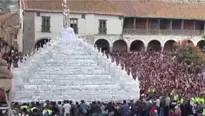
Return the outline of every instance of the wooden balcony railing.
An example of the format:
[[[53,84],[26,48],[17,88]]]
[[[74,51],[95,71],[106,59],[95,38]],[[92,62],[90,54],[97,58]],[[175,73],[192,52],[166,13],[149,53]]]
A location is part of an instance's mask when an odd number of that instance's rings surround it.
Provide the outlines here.
[[[123,34],[131,34],[135,35],[133,34],[142,35],[191,35],[195,36],[200,35],[204,33],[204,30],[187,30],[175,29],[171,30],[167,29],[160,30],[156,29],[123,29]]]

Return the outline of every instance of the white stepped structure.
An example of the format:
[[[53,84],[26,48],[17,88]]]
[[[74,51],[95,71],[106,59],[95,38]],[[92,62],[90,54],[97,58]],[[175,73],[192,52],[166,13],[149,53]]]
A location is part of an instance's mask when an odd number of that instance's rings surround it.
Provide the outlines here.
[[[121,66],[117,66],[115,62],[111,62],[111,58],[107,58],[107,56],[99,51],[94,47],[80,39],[71,42],[66,42],[60,38],[52,41],[48,43],[36,53],[28,58],[19,68],[13,71],[14,75],[13,84],[13,101],[24,102],[38,101],[53,100],[57,101],[60,100],[71,100],[76,101],[85,100],[89,102],[97,100],[106,102],[111,101],[131,100],[135,100],[139,99],[140,95],[139,85],[139,81],[132,78],[132,76],[127,75],[126,70],[120,70],[123,68]]]

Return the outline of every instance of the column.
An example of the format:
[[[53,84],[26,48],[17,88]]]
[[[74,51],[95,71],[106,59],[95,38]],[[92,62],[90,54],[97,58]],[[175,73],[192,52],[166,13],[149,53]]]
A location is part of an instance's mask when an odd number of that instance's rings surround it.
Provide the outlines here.
[[[158,19],[158,35],[160,32],[160,27],[161,23],[160,19]]]
[[[145,45],[144,50],[146,53],[147,51],[147,47]]]
[[[204,27],[203,31],[205,32],[205,21],[202,23],[204,23]]]
[[[113,48],[111,45],[109,48],[109,52],[112,52]]]
[[[193,27],[195,31],[196,29],[196,21],[194,19],[193,23]]]
[[[184,20],[182,20],[181,24],[181,28],[183,31],[184,27]]]
[[[161,53],[164,49],[164,46],[161,46]]]
[[[133,21],[133,28],[135,31],[136,27],[136,18],[134,18]]]
[[[173,20],[170,20],[169,29],[172,30]]]
[[[194,19],[193,24],[193,29],[194,33],[193,31],[194,35],[197,34],[198,36],[196,29],[196,21]]]
[[[149,19],[146,19],[146,32],[148,35],[149,27]]]

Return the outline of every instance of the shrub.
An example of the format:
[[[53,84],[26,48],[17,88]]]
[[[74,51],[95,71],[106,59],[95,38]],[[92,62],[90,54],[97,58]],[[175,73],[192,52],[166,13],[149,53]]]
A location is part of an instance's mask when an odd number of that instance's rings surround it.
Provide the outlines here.
[[[199,64],[205,61],[205,57],[204,56],[201,52],[199,48],[200,47],[195,46],[191,43],[190,43],[187,41],[183,41],[179,43],[176,46],[176,54],[175,54],[177,59],[179,63],[183,63],[181,62],[188,64],[188,65],[193,64]]]

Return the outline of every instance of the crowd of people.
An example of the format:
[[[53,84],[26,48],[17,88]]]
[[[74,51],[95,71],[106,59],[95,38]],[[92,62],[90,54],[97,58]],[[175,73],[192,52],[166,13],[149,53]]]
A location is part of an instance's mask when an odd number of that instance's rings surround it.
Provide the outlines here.
[[[146,93],[150,91],[150,89],[154,89],[155,90],[157,95],[173,94],[177,94],[182,97],[186,99],[190,99],[191,97],[200,96],[205,96],[205,81],[204,72],[203,68],[204,64],[198,65],[187,65],[183,63],[179,63],[173,53],[174,52],[164,52],[166,51],[160,52],[124,52],[120,51],[122,52],[113,52],[112,54],[121,64],[125,66],[125,67],[129,74],[131,72],[133,76],[138,78],[141,84],[141,89],[143,93]]]
[[[198,65],[189,65],[182,63],[178,63],[175,56],[174,56],[173,52],[164,51],[156,52],[152,51],[142,52],[113,51],[111,54],[112,57],[126,69],[129,74],[132,74],[135,79],[139,79],[140,83],[140,89],[141,99],[137,101],[130,101],[128,102],[124,101],[121,103],[112,103],[114,102],[106,103],[101,102],[85,103],[82,99],[81,103],[69,101],[68,100],[56,102],[52,101],[47,101],[44,103],[35,102],[31,103],[12,103],[12,107],[14,114],[18,115],[41,116],[191,116],[189,115],[198,116],[205,116],[205,76],[204,64]],[[7,61],[9,70],[11,67],[18,68],[18,62],[23,62],[23,54],[13,47],[8,45],[3,39],[0,39],[0,49],[1,57]],[[4,116],[1,111],[0,115]]]
[[[55,101],[47,101],[43,103],[35,102],[18,104],[20,103],[13,103],[12,105],[13,111],[15,115],[26,116],[192,116],[203,116],[205,115],[203,109],[204,108],[200,105],[191,103],[189,101],[182,104],[180,104],[177,102],[173,100],[168,96],[164,97],[154,98],[147,98],[142,96],[140,100],[136,101],[126,101],[115,103],[111,102],[107,103],[104,103],[99,101],[95,101],[91,103],[86,103],[83,99],[80,103],[76,102],[76,103],[67,100],[63,101],[53,102]]]
[[[205,86],[204,67],[205,65],[203,63],[199,65],[188,65],[184,63],[179,63],[176,58],[173,51],[160,51],[156,52],[152,51],[142,52],[130,52],[122,51],[118,52],[116,51],[111,54],[117,62],[121,64],[125,68],[127,72],[133,75],[133,77],[139,79],[140,83],[141,95],[144,95],[149,98],[150,97],[157,97],[158,100],[160,96],[165,96],[169,95],[173,100],[181,104],[183,104],[188,101],[192,103],[196,103],[197,105],[204,106],[205,104]],[[204,114],[205,112],[205,107],[204,109]]]
[[[17,51],[19,50],[13,47],[14,46],[9,46],[9,45],[6,41],[1,38],[0,39],[0,57],[5,60],[7,61],[8,65],[8,69],[15,68],[17,68],[20,61],[21,63],[23,60],[23,54],[20,52]]]

